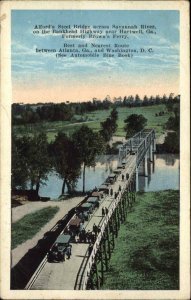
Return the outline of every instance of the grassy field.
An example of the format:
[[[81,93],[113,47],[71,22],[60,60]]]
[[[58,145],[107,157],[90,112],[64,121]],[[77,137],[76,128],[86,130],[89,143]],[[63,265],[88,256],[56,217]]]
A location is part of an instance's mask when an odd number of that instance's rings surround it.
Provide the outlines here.
[[[105,273],[105,282],[101,289],[110,289],[149,290],[170,290],[179,289],[179,201],[179,191],[168,190],[168,191],[154,192],[139,194],[137,198],[136,203],[132,209],[128,214],[125,223],[121,226],[114,251],[111,258],[109,268],[109,272]]]
[[[38,211],[27,215],[23,217],[23,218],[12,224],[11,229],[11,243],[12,249],[13,249],[27,240],[32,238],[47,222],[49,222],[58,211],[60,209],[57,207],[48,207],[42,209]]]
[[[72,122],[65,121],[65,122],[60,121],[54,122],[46,122],[35,124],[18,126],[14,126],[13,130],[17,135],[32,134],[36,132],[44,131],[47,133],[49,141],[52,141],[59,130],[66,132],[68,134],[70,134],[78,128],[84,124],[96,131],[100,130],[100,122],[104,121],[109,115],[111,110],[104,110],[100,111],[96,111],[91,113],[84,114],[83,116],[75,116],[75,120]],[[166,122],[170,116],[168,112],[161,116],[156,117],[155,114],[161,111],[166,111],[165,105],[156,105],[154,106],[141,107],[127,108],[117,108],[119,114],[118,123],[118,127],[117,131],[115,135],[118,136],[125,136],[124,127],[124,120],[131,114],[142,114],[148,119],[147,126],[149,128],[155,128],[157,137],[163,132],[163,126]],[[81,122],[78,121],[80,117]]]

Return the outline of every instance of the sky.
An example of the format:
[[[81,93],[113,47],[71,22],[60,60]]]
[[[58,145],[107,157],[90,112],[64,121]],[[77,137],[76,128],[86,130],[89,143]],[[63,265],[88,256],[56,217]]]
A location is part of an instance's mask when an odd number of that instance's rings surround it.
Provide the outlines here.
[[[11,36],[12,44],[11,48],[12,72],[12,90],[13,102],[33,103],[42,102],[87,101],[93,98],[104,99],[108,94],[112,98],[139,94],[141,97],[155,95],[171,94],[169,93],[179,94],[179,11],[169,11],[149,10],[145,11],[111,10],[104,11],[98,10],[13,10],[11,21]],[[92,27],[94,25],[156,25],[156,34],[148,34],[130,36],[129,40],[125,40],[113,38],[105,40],[101,39],[72,39],[68,40],[61,38],[61,34],[35,35],[33,32],[35,25],[50,25],[58,26],[56,25],[88,25]],[[140,47],[154,49],[152,54],[147,52],[143,54],[135,53],[133,58],[120,57],[102,57],[97,58],[93,57],[70,57],[56,58],[54,53],[45,54],[43,53],[36,53],[36,48],[41,49],[62,48],[63,43],[78,44],[89,44],[93,42],[105,44],[129,44],[131,48],[141,49]]]

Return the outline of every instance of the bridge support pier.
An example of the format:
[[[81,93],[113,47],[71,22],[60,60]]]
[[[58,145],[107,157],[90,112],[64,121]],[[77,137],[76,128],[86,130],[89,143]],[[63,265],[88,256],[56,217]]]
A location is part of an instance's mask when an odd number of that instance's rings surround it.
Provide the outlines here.
[[[118,231],[120,228],[120,217],[119,204],[118,205],[116,208],[117,214],[117,220],[118,226],[117,224],[118,227]]]
[[[100,288],[100,279],[97,265],[97,260],[95,261],[95,265],[96,279],[96,286],[99,291]]]
[[[118,221],[117,208],[115,210],[115,217],[114,221],[115,225],[115,236],[117,239],[118,233],[118,228],[119,230],[118,225]]]
[[[101,258],[100,256],[101,260],[101,285],[103,285],[104,279],[104,270],[103,255],[103,250],[102,241],[100,246],[100,250]]]
[[[156,172],[155,171],[155,160],[153,158],[152,169],[152,173]],[[154,154],[153,153],[153,155],[154,155]]]
[[[156,142],[155,137],[152,142],[153,150],[154,154],[156,151]]]
[[[149,149],[149,158],[150,162],[153,162],[154,160],[154,152],[153,143],[151,143]]]
[[[109,255],[109,260],[111,258],[111,254],[110,239],[110,235],[109,224],[106,229],[106,233],[107,237],[106,236],[107,240],[107,251]]]
[[[106,239],[104,236],[103,240],[103,244],[104,256],[105,267],[105,271],[108,271],[108,260],[106,246]]]
[[[138,167],[136,165],[136,191],[137,193],[139,189],[138,184],[138,174],[139,176],[138,171]]]
[[[144,176],[147,177],[148,175],[148,157],[146,152],[144,159]]]
[[[110,243],[110,249],[112,252],[115,246],[115,239],[114,224],[113,226],[114,222],[114,217],[113,215],[109,221],[109,231],[111,234],[112,235]]]

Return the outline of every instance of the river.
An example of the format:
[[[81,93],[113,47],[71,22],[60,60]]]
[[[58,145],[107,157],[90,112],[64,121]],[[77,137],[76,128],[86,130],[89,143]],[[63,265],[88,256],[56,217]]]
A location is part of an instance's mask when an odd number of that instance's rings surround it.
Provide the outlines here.
[[[141,166],[139,168],[139,183],[138,185],[139,191],[143,191],[147,192],[152,191],[157,191],[170,189],[179,190],[179,157],[178,155],[170,154],[155,154],[153,163],[148,163],[148,177],[143,176],[142,173],[143,174]]]
[[[156,191],[170,189],[179,189],[179,156],[171,154],[154,154],[154,160],[152,163],[148,163],[148,177],[143,176],[142,166],[139,167],[139,181],[138,186],[140,191]],[[95,167],[86,168],[86,191],[90,190],[101,185],[112,171],[117,167],[117,162],[118,156],[107,156],[105,155],[98,159]],[[41,185],[39,192],[40,196],[46,197],[50,197],[51,199],[55,199],[59,197],[61,193],[62,183],[63,182],[55,172],[51,172],[48,176],[48,180],[46,181],[46,185]],[[82,176],[78,181],[76,189],[78,191],[82,191]]]

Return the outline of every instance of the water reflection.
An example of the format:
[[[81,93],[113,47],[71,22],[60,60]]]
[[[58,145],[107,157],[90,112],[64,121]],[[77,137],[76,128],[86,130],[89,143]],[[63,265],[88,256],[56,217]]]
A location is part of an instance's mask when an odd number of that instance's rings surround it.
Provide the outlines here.
[[[166,154],[155,154],[154,158],[152,163],[145,164],[144,161],[140,164],[139,169],[139,179],[138,186],[140,191],[155,191],[169,189],[179,189],[179,159],[178,155]],[[90,190],[101,185],[112,171],[117,167],[118,157],[116,156],[102,156],[97,162],[95,167],[89,168],[86,169],[86,190]],[[39,192],[40,196],[46,196],[52,199],[58,198],[60,196],[62,187],[62,179],[53,171],[48,177],[48,182],[47,180],[46,185],[42,185]],[[82,176],[78,181],[76,190],[81,191],[82,189]],[[146,165],[147,167],[147,177],[144,176]]]
[[[148,172],[147,176],[142,175],[145,173],[141,170],[143,169],[141,165],[140,164],[139,171],[139,181],[138,188],[139,186],[139,191],[156,191],[170,189],[174,189],[178,190],[179,188],[179,159],[178,155],[168,154],[157,154],[154,156],[154,160],[152,163],[148,161],[147,168]]]
[[[86,179],[85,186],[86,190],[90,190],[101,185],[112,171],[117,167],[118,160],[118,156],[114,155],[112,156],[106,155],[102,155],[98,160],[95,167],[86,168]],[[48,181],[47,179],[46,185],[42,185],[39,192],[40,196],[49,197],[52,199],[58,198],[59,197],[61,193],[62,185],[63,180],[60,178],[58,176],[55,172],[51,172],[48,176]],[[82,176],[81,176],[78,181],[76,189],[78,191],[82,191],[83,184],[82,180]]]

